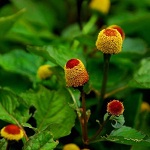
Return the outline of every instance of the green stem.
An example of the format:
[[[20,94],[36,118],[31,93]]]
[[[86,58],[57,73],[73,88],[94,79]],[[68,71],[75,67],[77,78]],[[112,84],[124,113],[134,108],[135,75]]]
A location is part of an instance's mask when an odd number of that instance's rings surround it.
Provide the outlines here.
[[[99,136],[104,127],[109,120],[111,116],[108,116],[106,120],[101,124],[103,125],[100,125],[99,129],[97,131],[94,136],[89,139],[88,143],[90,143],[94,141],[97,137],[98,136]]]
[[[84,88],[80,89],[81,94],[82,106],[82,114],[81,119],[80,123],[81,121],[82,133],[82,137],[85,148],[87,148],[87,147],[88,143],[87,145],[88,138],[87,123],[88,118],[87,120],[86,109],[86,105],[85,98],[85,94],[83,90],[83,89]]]
[[[6,150],[9,150],[9,142],[7,142]]]
[[[98,109],[97,107],[98,113],[99,113],[101,109],[102,102],[104,99],[105,94],[106,90],[106,88],[108,76],[109,65],[111,54],[105,54],[104,52],[103,56],[104,60],[104,65],[103,76],[101,89],[99,102],[98,103]]]
[[[81,31],[83,27],[82,28],[81,16],[82,4],[83,0],[77,0],[77,15],[78,19],[77,17],[78,21],[77,19],[80,29]]]

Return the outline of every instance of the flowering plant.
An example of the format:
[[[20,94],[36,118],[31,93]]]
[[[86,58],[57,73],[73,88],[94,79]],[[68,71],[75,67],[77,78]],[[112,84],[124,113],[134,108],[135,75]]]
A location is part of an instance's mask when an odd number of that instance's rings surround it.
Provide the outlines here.
[[[61,150],[96,150],[100,149],[107,150],[148,150],[150,146],[150,131],[149,124],[150,113],[149,96],[150,84],[149,80],[150,70],[149,44],[150,42],[149,35],[149,29],[150,21],[147,1],[140,2],[134,0],[128,1],[92,0],[74,0],[56,1],[12,0],[0,3],[0,37],[1,41],[0,46],[1,51],[0,58],[0,150]]]

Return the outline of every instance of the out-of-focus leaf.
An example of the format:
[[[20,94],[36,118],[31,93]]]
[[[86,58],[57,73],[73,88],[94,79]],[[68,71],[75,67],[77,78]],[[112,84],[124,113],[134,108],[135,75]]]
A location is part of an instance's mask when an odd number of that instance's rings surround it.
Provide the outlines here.
[[[74,39],[76,39],[81,43],[79,44],[83,44],[87,46],[94,47],[95,47],[96,36],[94,37],[86,35],[81,35],[79,36],[78,36]]]
[[[30,81],[28,77],[23,76],[19,74],[8,71],[5,70],[1,68],[0,71],[0,86],[3,87],[8,87],[8,88],[13,90],[14,92],[19,93],[23,91],[25,91],[30,87],[32,86],[32,82]],[[16,85],[17,82],[17,87]]]
[[[124,115],[126,123],[126,125],[133,127],[135,127],[137,121],[138,121],[137,119],[141,104],[142,99],[142,95],[139,91],[139,93],[132,91],[131,92],[126,94],[126,96],[124,96],[124,100],[123,103],[125,108]]]
[[[8,71],[21,74],[22,75],[24,75],[28,77],[29,77],[33,82],[36,76],[36,73],[38,68],[41,64],[42,63],[42,59],[41,58],[36,56],[37,55],[34,55],[27,53],[22,50],[16,50],[12,51],[8,53],[1,55],[0,56],[0,66],[4,68],[7,72]]]
[[[0,150],[6,150],[7,144],[7,142],[4,138],[0,140]]]
[[[29,138],[29,141],[26,142],[23,148],[23,150],[53,150],[58,144],[59,143],[54,141],[52,136],[50,132],[47,130],[43,130],[45,131],[42,131]]]
[[[50,91],[47,89],[43,87],[41,87],[38,91],[34,92],[35,91],[30,91],[26,93],[22,94],[23,99],[25,99],[28,103],[31,107],[31,105],[35,107],[36,109],[35,114],[35,118],[37,122],[37,126],[38,130],[42,130],[48,127],[50,127],[49,128],[55,139],[56,139],[69,134],[71,130],[71,129],[74,125],[75,120],[76,116],[74,111],[69,105],[69,103],[72,103],[72,99],[67,90],[63,89],[59,89],[58,91]],[[60,128],[59,129],[59,130],[56,129]]]
[[[137,121],[136,128],[141,131],[147,134],[148,135],[150,135],[150,126],[149,128],[150,120],[150,111],[148,110],[141,110],[139,115],[138,116],[138,120],[143,120],[141,121]]]
[[[25,19],[35,24],[37,24],[37,26],[43,26],[47,27],[51,25],[52,25],[53,22],[55,18],[54,19],[53,13],[49,13],[49,12],[46,5],[45,6],[45,10],[42,9],[43,3],[38,2],[34,3],[33,1],[29,0],[18,0],[20,1],[16,0],[12,0],[13,3],[18,9],[25,8],[27,11],[24,17],[25,17]],[[49,15],[49,19],[48,17],[47,15]],[[51,20],[51,24],[50,22]],[[47,14],[48,13],[50,14]]]
[[[112,87],[114,90],[114,86],[116,88],[120,86],[120,84],[126,84],[127,82],[126,80],[129,78],[125,77],[129,75],[127,71],[128,68],[125,68],[122,66],[126,64],[124,63],[128,63],[123,60],[120,62],[119,63],[119,59],[116,59],[112,56],[110,63],[109,72],[109,74],[107,86],[108,88]],[[103,57],[102,57],[98,59],[92,58],[87,60],[87,69],[89,73],[90,78],[90,82],[91,86],[98,90],[100,90],[101,86],[103,71]]]
[[[76,24],[69,26],[69,27],[64,30],[63,29],[62,36],[63,37],[67,39],[72,39],[76,37],[77,36],[81,35],[81,32],[79,27],[78,24]]]
[[[130,83],[129,85],[132,87],[145,88],[150,88],[150,58],[149,57],[142,60],[140,68],[135,72],[133,79]]]
[[[13,25],[22,15],[25,11],[25,9],[23,9],[21,10],[15,14],[11,15],[12,16],[2,17],[0,19],[0,30],[1,28],[0,33],[0,38],[1,38],[10,30]]]
[[[71,50],[67,47],[68,48],[61,46],[57,48],[50,46],[42,47],[32,46],[28,46],[27,50],[28,48],[28,52],[29,51],[35,54],[42,56],[46,59],[47,59],[60,66],[61,66],[63,69],[65,65],[68,60],[72,58],[77,58],[83,60],[83,58],[79,51],[77,52],[78,51]]]
[[[20,123],[24,123],[28,120],[30,116],[28,110],[28,108],[25,102],[22,98],[10,91],[5,89],[0,88],[0,111],[1,109],[0,114],[0,119],[7,122],[16,124]]]
[[[136,55],[134,54],[139,55],[140,55],[140,56],[146,53],[147,49],[147,46],[145,42],[141,39],[126,38],[125,39],[125,40],[123,44],[123,48],[122,53],[125,54],[123,53],[128,53],[130,55]],[[131,57],[132,59],[132,56]]]
[[[108,19],[108,24],[116,24],[121,26],[124,30],[126,34],[136,32],[142,29],[142,27],[145,31],[144,27],[147,26],[148,23],[149,25],[150,21],[150,14],[143,11],[144,12],[140,11],[135,14],[136,13],[125,12],[125,11],[121,13],[119,13]],[[125,17],[122,17],[123,16]]]

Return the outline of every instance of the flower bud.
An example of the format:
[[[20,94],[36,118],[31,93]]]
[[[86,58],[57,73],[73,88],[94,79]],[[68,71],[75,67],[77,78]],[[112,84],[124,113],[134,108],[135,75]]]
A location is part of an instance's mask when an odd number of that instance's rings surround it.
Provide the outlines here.
[[[107,104],[107,112],[111,115],[119,116],[119,115],[123,114],[124,110],[124,108],[123,103],[118,100],[114,100],[110,102]]]
[[[63,148],[63,150],[80,150],[80,149],[76,144],[70,143],[71,144],[66,144]]]
[[[99,32],[98,37],[96,43],[96,45],[97,49],[101,51],[106,54],[116,54],[120,52],[121,52],[122,48],[123,39],[120,33],[119,31],[118,33],[118,30],[114,28],[106,28]]]
[[[110,8],[110,0],[91,0],[90,5],[89,3],[90,8],[101,12],[105,14],[107,14]]]
[[[150,112],[150,107],[149,103],[145,102],[142,102],[141,107],[141,112],[148,111],[146,112]]]
[[[43,65],[41,66],[40,66],[37,72],[38,77],[41,79],[45,79],[51,76],[52,75],[52,71],[50,69],[50,65]]]
[[[66,64],[64,68],[65,72],[66,85],[69,87],[78,87],[83,86],[87,81],[88,83],[89,77],[89,76],[85,68],[83,63],[78,59],[70,59]]]
[[[21,139],[21,137],[22,139],[24,135],[22,129],[16,125],[12,124],[11,124],[9,125],[8,125],[2,128],[1,131],[1,136],[8,140],[16,140],[17,141]]]

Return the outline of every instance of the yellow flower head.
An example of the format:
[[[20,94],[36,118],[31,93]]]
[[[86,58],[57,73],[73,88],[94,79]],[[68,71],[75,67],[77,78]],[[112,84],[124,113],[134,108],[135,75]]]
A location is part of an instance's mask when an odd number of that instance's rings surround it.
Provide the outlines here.
[[[80,150],[80,149],[76,144],[70,143],[71,144],[66,144],[63,148],[63,150]]]
[[[83,63],[78,59],[70,59],[66,64],[64,68],[65,72],[66,85],[69,87],[76,87],[83,86],[87,81],[88,83],[89,77],[89,76],[85,68]]]
[[[89,3],[90,8],[101,12],[105,14],[107,14],[110,8],[110,0],[91,0],[90,5]]]
[[[118,100],[113,100],[107,104],[107,111],[109,114],[117,116],[123,114],[124,110],[124,108],[123,103]]]
[[[39,67],[37,73],[37,74],[40,79],[45,79],[51,76],[52,75],[52,71],[50,69],[50,65],[43,65]]]
[[[96,45],[97,49],[101,51],[106,54],[116,54],[120,52],[121,52],[122,48],[123,39],[120,33],[119,31],[118,33],[118,30],[114,28],[106,28],[99,32],[98,37],[96,43]]]
[[[24,135],[22,129],[17,126],[18,125],[11,124],[9,125],[8,125],[2,128],[1,131],[1,136],[8,140],[16,140],[17,141],[21,139],[21,137],[22,139]]]

